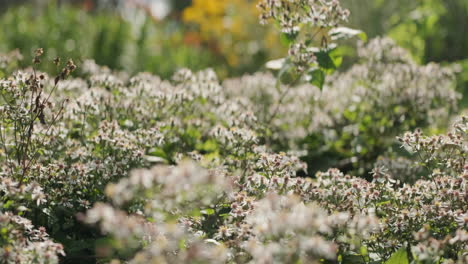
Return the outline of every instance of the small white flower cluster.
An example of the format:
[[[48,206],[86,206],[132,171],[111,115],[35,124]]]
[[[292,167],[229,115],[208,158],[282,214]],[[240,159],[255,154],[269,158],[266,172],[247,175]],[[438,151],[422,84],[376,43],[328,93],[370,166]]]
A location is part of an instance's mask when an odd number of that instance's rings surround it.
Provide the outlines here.
[[[253,112],[262,126],[268,127],[269,136],[267,142],[280,149],[308,150],[310,159],[319,158],[326,153],[335,152],[341,160],[321,167],[317,164],[320,169],[327,169],[327,166],[338,166],[344,168],[351,166],[364,169],[360,173],[370,170],[378,156],[383,155],[395,141],[395,137],[407,131],[423,125],[435,125],[448,118],[457,105],[460,95],[455,89],[455,73],[453,69],[442,67],[436,64],[418,65],[412,61],[406,51],[396,45],[394,41],[386,38],[377,38],[360,47],[361,61],[346,71],[330,75],[322,91],[312,85],[304,84],[291,87],[286,85],[277,86],[275,78],[268,74],[257,74],[236,79],[230,79],[223,82],[228,95],[233,98],[242,98],[252,105]],[[316,148],[312,149],[304,148],[304,138],[309,137]],[[372,152],[378,155],[369,157]]]
[[[193,258],[200,258],[207,263],[223,263],[227,260],[241,261],[247,256],[256,263],[274,260],[287,262],[297,260],[317,261],[321,258],[334,259],[339,248],[354,248],[359,245],[349,244],[357,238],[363,239],[379,230],[377,219],[371,215],[352,215],[347,213],[329,214],[324,210],[313,204],[305,204],[300,196],[269,193],[263,199],[258,200],[229,183],[232,176],[219,170],[206,170],[198,168],[192,163],[183,163],[175,167],[157,166],[150,170],[135,170],[129,178],[108,186],[107,192],[115,205],[130,207],[136,213],[129,215],[109,205],[99,203],[87,212],[85,219],[87,223],[100,225],[102,231],[118,240],[120,245],[135,249],[133,263],[158,259],[165,263],[171,256],[182,261],[186,261],[187,254],[193,254]],[[217,210],[224,210],[227,202],[231,212],[212,238],[203,227],[209,223],[210,215],[218,214]],[[148,244],[141,252],[137,250],[140,243]],[[178,246],[181,240],[187,241],[184,249]],[[201,209],[202,217],[192,213]],[[340,237],[336,244],[330,237]],[[279,186],[272,186],[271,190],[280,190]],[[176,253],[167,256],[168,252]],[[179,224],[172,223],[175,219]],[[143,219],[153,219],[148,222]]]
[[[250,106],[260,125],[268,128],[272,132],[268,139],[272,143],[279,143],[286,146],[287,149],[297,149],[297,140],[305,137],[315,128],[317,123],[321,123],[330,118],[319,112],[321,108],[319,101],[320,95],[320,90],[315,86],[304,84],[293,87],[281,84],[277,90],[276,85],[276,80],[271,74],[263,73],[257,73],[253,75],[247,75],[240,78],[225,80],[223,84],[225,91],[230,98],[246,101],[245,104]],[[273,113],[276,113],[275,118],[271,118]],[[312,114],[315,118],[309,118]],[[285,94],[282,100],[280,98]]]
[[[174,223],[173,220],[181,220],[197,209],[212,205],[215,201],[227,188],[228,179],[222,174],[202,169],[190,162],[185,162],[176,167],[158,166],[148,170],[135,170],[128,179],[122,179],[119,183],[109,185],[106,191],[115,205],[122,205],[132,203],[139,208],[136,214],[128,215],[123,211],[116,210],[111,206],[100,203],[96,204],[93,208],[87,211],[85,222],[92,224],[99,223],[102,230],[106,233],[111,235],[125,245],[135,249],[135,254],[130,263],[140,263],[157,260],[162,263],[184,262],[198,260],[207,263],[222,263],[227,257],[227,249],[218,243],[211,245],[207,242],[203,242],[199,235],[186,231],[182,223]],[[148,244],[144,250],[138,252],[136,244],[144,243]],[[185,242],[185,248],[180,248],[180,242]],[[148,218],[155,222],[147,221]]]
[[[388,157],[382,156],[375,162],[374,167],[382,167],[387,168],[389,174],[393,176],[395,180],[399,180],[401,182],[409,183],[413,183],[419,179],[423,176],[425,172],[425,168],[411,159],[403,157]]]
[[[430,122],[447,116],[447,110],[441,112],[440,109],[451,109],[455,108],[459,95],[454,89],[454,70],[434,64],[420,66],[407,59],[408,55],[392,41],[388,39],[376,39],[369,42],[369,44],[361,48],[363,62],[354,66],[344,74],[340,74],[331,79],[322,98],[325,102],[333,102],[328,108],[329,113],[338,117],[336,123],[350,118],[345,115],[337,116],[339,113],[347,112],[351,115],[358,115],[352,121],[364,118],[368,111],[372,109],[388,109],[386,118],[392,117],[391,126],[413,119],[422,122]],[[380,133],[386,132],[387,127],[382,127]],[[351,96],[338,96],[347,93]]]
[[[345,72],[333,75],[322,91],[312,85],[280,86],[270,74],[259,74],[226,81],[221,85],[212,70],[195,73],[185,69],[178,71],[170,82],[148,73],[141,73],[132,77],[86,62],[80,78],[55,83],[47,75],[18,72],[13,78],[2,80],[0,88],[12,101],[1,100],[0,143],[0,161],[1,225],[12,231],[11,243],[1,249],[4,256],[27,256],[33,251],[54,263],[62,253],[61,246],[50,241],[43,228],[34,229],[29,219],[37,226],[46,226],[51,237],[73,229],[72,239],[81,242],[100,235],[94,232],[77,232],[83,228],[79,221],[98,225],[103,234],[115,242],[100,257],[114,259],[111,248],[122,252],[131,263],[184,263],[197,260],[201,263],[318,262],[322,259],[336,260],[344,256],[357,255],[376,261],[385,261],[400,247],[405,246],[421,259],[464,259],[455,255],[464,250],[467,220],[466,118],[456,124],[454,132],[445,136],[425,137],[418,131],[406,134],[402,139],[404,147],[423,153],[423,166],[435,166],[433,171],[404,169],[412,162],[379,162],[367,179],[346,175],[336,168],[320,173],[315,177],[305,177],[313,165],[330,166],[313,157],[322,157],[334,161],[331,166],[346,167],[351,163],[363,171],[370,171],[377,157],[395,142],[395,136],[418,125],[430,124],[447,117],[458,97],[453,88],[453,72],[436,65],[419,66],[414,63],[390,40],[378,39],[361,48],[363,60]],[[15,135],[15,125],[26,123],[25,129]],[[418,235],[418,231],[428,225],[430,235]],[[403,171],[413,177],[408,181],[399,175]],[[77,221],[75,213],[87,211]],[[20,142],[17,137],[31,134]],[[31,114],[44,120],[31,119]],[[363,256],[365,248],[371,255]],[[42,95],[51,93],[50,100]],[[70,104],[62,103],[70,97]]]
[[[467,182],[468,178],[466,172],[456,177],[446,176],[435,177],[431,180],[419,180],[412,185],[408,184],[399,185],[383,168],[376,168],[373,172],[374,181],[370,182],[363,179],[349,176],[333,169],[326,172],[317,174],[317,180],[310,193],[305,195],[307,200],[318,201],[319,205],[331,211],[345,211],[357,214],[371,212],[385,217],[381,223],[381,228],[387,232],[379,235],[377,240],[369,240],[368,243],[379,252],[381,258],[385,258],[397,248],[403,246],[403,242],[411,242],[411,245],[417,245],[418,238],[413,235],[427,224],[431,226],[431,234],[438,239],[461,232],[467,227],[466,216],[466,202],[468,186]],[[447,251],[437,255],[444,255]]]
[[[260,21],[263,24],[267,23],[267,20],[271,18],[275,19],[280,24],[282,32],[289,33],[298,33],[302,25],[309,24],[318,27],[335,27],[347,20],[349,15],[350,15],[349,10],[342,8],[340,2],[337,0],[275,0],[262,0],[258,5],[261,12]]]
[[[431,232],[431,226],[424,226],[423,228],[414,234],[416,240],[420,242],[415,246],[412,247],[412,251],[414,255],[416,260],[420,262],[433,262],[442,261],[441,255],[443,255],[444,251],[451,247],[454,248],[458,248],[461,252],[465,252],[457,260],[449,259],[443,259],[444,263],[451,264],[460,264],[468,262],[468,254],[466,254],[468,247],[468,232],[464,229],[458,229],[453,236],[446,236],[445,238],[439,239],[432,237]]]
[[[467,142],[468,138],[468,117],[463,116],[456,121],[451,132],[447,133],[446,135],[424,136],[419,129],[414,132],[406,132],[403,136],[398,138],[404,148],[413,154],[417,154],[419,161],[433,173],[429,177],[444,175],[459,175],[468,169],[467,164],[468,146]]]
[[[246,218],[246,222],[252,226],[252,238],[243,244],[244,249],[251,254],[254,263],[291,263],[299,261],[306,263],[319,263],[318,259],[335,259],[338,245],[326,238],[341,229],[364,238],[365,234],[378,232],[378,221],[373,217],[356,217],[352,220],[348,214],[343,213],[328,215],[326,211],[313,204],[305,205],[298,196],[280,196],[271,194],[254,204],[255,210]]]
[[[10,212],[0,212],[0,227],[2,231],[2,243],[0,249],[0,258],[2,262],[7,264],[22,263],[48,263],[52,264],[59,263],[59,255],[65,255],[62,245],[51,241],[45,231],[45,228],[34,229],[30,220],[17,215],[15,215]]]
[[[292,41],[288,52],[292,62],[296,67],[297,71],[302,73],[313,65],[317,60],[315,53],[319,51],[318,47],[328,47],[330,39],[328,33],[330,29],[335,28],[347,20],[350,14],[349,10],[345,9],[341,7],[340,1],[336,0],[262,0],[258,5],[260,12],[260,24],[266,24],[268,19],[272,19],[278,24],[282,32],[286,34]],[[312,47],[314,43],[316,47]]]
[[[146,198],[148,203],[146,209],[164,212],[169,212],[176,209],[181,211],[183,208],[178,206],[184,205],[193,210],[200,207],[210,205],[210,192],[216,194],[223,190],[225,185],[228,183],[222,174],[216,173],[216,171],[207,171],[197,167],[194,163],[188,162],[181,162],[179,166],[171,168],[166,166],[156,166],[150,170],[142,169],[133,171],[129,178],[125,178],[115,184],[109,184],[106,189],[107,195],[112,199],[113,203],[120,206],[131,201],[137,197],[140,198],[141,192],[147,190],[158,190],[151,193],[151,196]]]
[[[5,198],[11,199],[16,202],[24,200],[31,200],[35,205],[40,205],[46,202],[46,196],[43,192],[42,187],[36,182],[32,182],[25,185],[21,185],[16,181],[9,177],[0,176],[0,192],[2,192]],[[0,202],[0,206],[4,203]]]

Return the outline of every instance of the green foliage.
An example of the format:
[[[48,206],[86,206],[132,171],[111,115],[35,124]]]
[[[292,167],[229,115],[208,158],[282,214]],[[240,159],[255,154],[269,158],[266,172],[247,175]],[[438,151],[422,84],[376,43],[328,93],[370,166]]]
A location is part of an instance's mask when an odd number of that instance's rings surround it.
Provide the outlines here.
[[[179,68],[188,67],[198,70],[212,66],[222,72],[226,71],[217,59],[206,49],[185,44],[183,25],[177,22],[154,22],[149,18],[145,18],[145,22],[140,26],[134,25],[117,14],[103,11],[95,14],[65,5],[58,8],[53,3],[46,8],[38,10],[27,5],[11,9],[0,16],[0,24],[9,30],[3,30],[0,34],[0,50],[4,52],[16,49],[22,50],[26,58],[21,62],[21,66],[29,65],[32,59],[30,54],[39,47],[50,47],[45,54],[45,60],[51,61],[58,56],[65,58],[74,58],[78,65],[87,58],[94,58],[99,64],[108,66],[113,69],[124,69],[129,72],[149,71],[167,78]],[[41,70],[54,71],[55,67],[51,64],[45,64],[41,66]]]
[[[456,76],[460,68],[435,64],[419,65],[428,59],[427,50],[437,50],[445,45],[433,32],[447,16],[446,6],[457,2],[430,1],[412,3],[400,11],[415,10],[410,18],[391,25],[386,31],[412,50],[411,55],[387,38],[373,39],[357,48],[358,61],[343,68],[343,60],[350,48],[336,45],[342,39],[368,41],[363,31],[337,26],[350,15],[337,1],[261,1],[262,19],[273,18],[283,32],[279,40],[290,47],[287,58],[269,62],[267,68],[277,74],[263,73],[220,81],[214,71],[174,70],[186,66],[196,70],[210,65],[220,72],[236,72],[203,46],[185,45],[184,26],[178,21],[154,22],[147,18],[138,26],[113,13],[87,13],[71,7],[37,9],[19,7],[1,15],[0,22],[12,29],[0,33],[0,49],[23,48],[25,59],[17,52],[0,55],[0,262],[13,263],[212,263],[349,263],[388,264],[467,263],[466,201],[468,176],[467,157],[468,117],[458,118],[451,129],[446,127],[460,98],[455,89]],[[49,63],[58,55],[77,58],[81,66],[76,78],[67,78],[76,68],[74,61]],[[385,6],[394,4],[379,0],[369,5],[387,20]],[[446,134],[424,136],[420,127],[427,133],[448,129]],[[45,54],[41,48],[29,53],[35,44],[51,47]],[[408,41],[408,32],[415,35],[415,42]],[[319,17],[312,16],[314,8],[322,12]],[[467,80],[464,73],[457,76],[462,82]],[[158,76],[137,71],[154,71]],[[427,39],[436,38],[431,47]]]
[[[178,71],[169,82],[144,72],[131,77],[119,72],[114,72],[86,60],[80,74],[87,79],[37,76],[32,69],[26,74],[18,72],[2,83],[2,108],[1,131],[2,149],[1,183],[3,219],[30,219],[35,226],[44,226],[49,234],[39,238],[29,233],[13,232],[22,236],[2,236],[2,250],[12,250],[26,261],[35,251],[21,249],[42,245],[37,254],[60,256],[64,247],[67,262],[76,263],[85,258],[93,262],[131,259],[139,263],[157,258],[179,263],[192,261],[195,253],[200,263],[233,261],[239,263],[262,260],[265,254],[280,262],[288,262],[342,259],[342,263],[385,263],[399,246],[400,241],[405,241],[418,258],[426,257],[417,251],[423,246],[431,249],[431,243],[420,245],[421,237],[432,236],[438,241],[445,236],[450,236],[454,244],[444,244],[445,248],[433,253],[432,257],[457,258],[461,248],[457,213],[465,206],[459,194],[464,193],[463,164],[465,153],[449,152],[454,156],[447,159],[448,148],[442,148],[430,163],[451,165],[454,169],[423,176],[436,181],[420,181],[409,189],[394,182],[393,176],[380,167],[372,170],[372,181],[345,175],[332,169],[313,178],[296,177],[307,173],[305,164],[296,156],[271,150],[278,143],[293,150],[292,142],[302,139],[290,134],[290,128],[301,129],[302,123],[289,122],[311,118],[299,111],[309,104],[331,112],[325,119],[325,112],[316,113],[326,120],[336,115],[337,107],[344,107],[343,116],[335,120],[333,131],[340,132],[340,140],[331,140],[324,135],[331,127],[317,127],[309,144],[300,147],[320,151],[323,160],[332,161],[335,154],[323,151],[320,141],[330,144],[343,155],[363,154],[356,159],[361,168],[371,168],[373,157],[379,154],[376,145],[387,143],[376,138],[380,126],[393,130],[386,137],[415,124],[388,125],[396,118],[374,113],[380,107],[394,109],[396,115],[403,110],[392,108],[402,97],[384,93],[374,106],[371,101],[338,101],[349,84],[365,85],[365,92],[374,91],[376,79],[356,74],[356,69],[330,75],[335,80],[322,89],[298,81],[293,70],[287,86],[270,77],[278,86],[253,82],[246,78],[237,80],[237,85],[226,83],[222,86],[212,70],[195,73],[188,70]],[[453,101],[450,92],[427,98],[420,86],[412,93],[413,78],[433,78],[438,73],[403,63],[405,57],[391,57],[396,61],[388,61],[388,54],[399,54],[400,49],[387,40],[378,39],[371,42],[359,52],[367,52],[367,62],[354,67],[371,69],[375,76],[383,77],[380,71],[395,63],[414,72],[409,80],[398,71],[385,73],[401,80],[401,86],[393,87],[393,83],[379,82],[426,103],[408,111],[406,120],[419,119],[429,111]],[[279,108],[269,101],[288,90],[293,99],[309,103],[297,106],[297,101],[284,98]],[[404,147],[425,143],[434,141],[407,133]],[[441,204],[450,204],[454,212],[444,215],[434,214]],[[348,133],[343,122],[356,125],[361,134]],[[453,79],[446,76],[437,88],[449,87]],[[373,56],[376,48],[388,51],[378,60]],[[4,234],[21,227],[8,224],[2,229]],[[70,61],[61,73],[68,73],[75,67]],[[317,101],[313,91],[320,92],[326,101]],[[463,136],[466,119],[456,129]],[[61,106],[66,97],[73,98],[70,105]],[[42,58],[42,50],[37,50],[34,61]],[[354,153],[355,141],[364,148]],[[407,222],[402,221],[410,213],[415,219]],[[432,66],[432,70],[443,72],[442,68]],[[419,146],[421,157],[426,149]],[[47,240],[48,235],[60,245]],[[436,89],[428,87],[431,96]],[[438,188],[447,182],[448,188]],[[426,187],[432,192],[420,192]],[[441,192],[454,194],[445,197]],[[464,143],[457,141],[461,150]],[[285,112],[282,106],[294,113]]]
[[[384,263],[387,264],[409,264],[409,262],[406,248],[400,248],[399,250],[392,254],[392,256]]]
[[[468,53],[462,47],[468,44],[466,37],[463,37],[464,25],[460,22],[468,20],[468,5],[466,1],[456,0],[443,1],[439,0],[433,0],[429,1],[419,1],[416,7],[407,15],[401,16],[399,20],[393,21],[394,27],[389,31],[389,35],[394,38],[404,47],[410,50],[417,60],[422,63],[426,63],[430,61],[457,61],[467,57]]]

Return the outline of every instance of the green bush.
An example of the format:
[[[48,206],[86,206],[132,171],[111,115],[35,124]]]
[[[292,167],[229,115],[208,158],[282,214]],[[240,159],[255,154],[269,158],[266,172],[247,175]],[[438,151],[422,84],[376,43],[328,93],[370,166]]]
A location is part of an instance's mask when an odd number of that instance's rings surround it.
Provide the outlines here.
[[[337,1],[263,0],[260,6],[263,21],[275,20],[290,46],[286,58],[267,63],[274,73],[261,73],[220,81],[214,70],[193,71],[179,68],[168,80],[147,72],[131,73],[133,58],[144,59],[154,48],[145,46],[153,36],[150,24],[143,24],[144,33],[136,42],[114,43],[120,39],[132,39],[132,28],[124,23],[107,24],[102,13],[88,21],[101,23],[102,29],[86,28],[79,32],[93,32],[87,52],[119,70],[96,64],[94,60],[82,59],[78,69],[73,60],[61,61],[37,48],[24,62],[17,50],[0,56],[0,263],[344,263],[409,263],[415,264],[438,263],[468,263],[467,201],[468,173],[467,159],[468,117],[457,117],[450,122],[459,97],[455,89],[455,68],[432,63],[420,65],[390,38],[375,38],[357,48],[359,60],[344,71],[336,71],[342,60],[336,46],[341,37],[363,36],[363,32],[339,26],[350,15]],[[448,132],[433,136],[427,134],[446,127],[453,122]],[[97,43],[121,53],[115,56]],[[39,38],[37,32],[24,34]]]
[[[43,9],[35,9],[27,5],[15,8],[11,8],[0,16],[0,23],[5,29],[0,34],[0,50],[5,52],[16,49],[21,50],[25,55],[25,59],[21,62],[21,66],[27,66],[33,58],[30,54],[39,47],[52,47],[46,51],[44,60],[51,61],[58,56],[65,58],[73,58],[79,66],[85,59],[94,58],[99,64],[108,66],[113,69],[123,69],[130,72],[148,71],[168,78],[179,68],[188,67],[198,70],[212,66],[216,67],[219,63],[210,52],[199,47],[189,46],[183,42],[184,29],[182,25],[176,22],[154,22],[148,17],[141,26],[129,22],[116,13],[104,12],[91,13],[72,7],[64,5],[58,8],[54,5],[50,5]],[[48,64],[43,65],[41,69],[49,72],[56,69]],[[218,66],[219,71],[225,71],[222,67]]]

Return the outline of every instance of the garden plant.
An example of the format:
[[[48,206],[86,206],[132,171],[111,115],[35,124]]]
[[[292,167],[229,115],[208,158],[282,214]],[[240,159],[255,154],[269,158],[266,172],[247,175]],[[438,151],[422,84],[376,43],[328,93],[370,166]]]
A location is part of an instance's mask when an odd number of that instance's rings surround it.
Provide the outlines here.
[[[211,34],[222,35],[218,52],[227,56],[222,60],[232,67],[233,77],[219,77],[215,70],[179,68],[167,79],[145,71],[137,65],[125,67],[102,50],[96,58],[62,58],[47,40],[31,54],[21,49],[0,54],[0,263],[297,263],[468,264],[468,119],[458,105],[462,97],[458,83],[462,67],[457,64],[420,63],[417,58],[388,37],[369,38],[362,30],[345,27],[350,16],[357,16],[344,7],[345,0],[289,0],[231,1],[238,6],[257,6],[257,11],[247,13],[265,26],[258,31],[264,39],[257,45],[267,45],[270,38],[287,45],[269,53],[281,54],[253,73],[237,76],[245,65],[255,65],[242,52],[252,34],[239,29],[242,18],[233,19],[232,35],[223,35],[223,29],[205,20],[209,14],[220,16],[216,8],[228,8],[230,1],[194,1],[181,18],[206,29],[200,41],[211,43]],[[344,48],[355,45],[356,59],[344,66]],[[127,31],[123,22],[116,35],[125,40]],[[241,43],[238,50],[230,50],[233,40]],[[104,31],[99,33],[102,41],[110,36]],[[115,52],[121,52],[120,43],[115,43]],[[216,62],[204,60],[199,66]],[[273,49],[275,45],[259,49]]]

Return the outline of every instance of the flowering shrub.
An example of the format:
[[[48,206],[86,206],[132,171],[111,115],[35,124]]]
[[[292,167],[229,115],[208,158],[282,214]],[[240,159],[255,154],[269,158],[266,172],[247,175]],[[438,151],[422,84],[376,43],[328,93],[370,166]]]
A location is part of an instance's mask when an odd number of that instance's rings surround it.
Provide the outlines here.
[[[417,130],[414,132],[406,132],[403,136],[398,138],[403,144],[403,147],[412,153],[416,153],[422,166],[428,169],[432,174],[428,175],[430,177],[442,174],[453,175],[457,175],[462,174],[465,168],[467,155],[466,142],[468,130],[467,129],[468,121],[466,115],[457,120],[454,125],[451,132],[446,135],[431,136],[429,137],[422,134],[421,130]]]
[[[385,259],[399,247],[410,247],[414,249],[420,239],[415,233],[424,227],[429,229],[428,234],[441,239],[451,236],[456,236],[456,233],[463,232],[466,227],[466,205],[464,201],[466,194],[466,174],[456,177],[440,176],[432,181],[420,180],[412,185],[405,184],[399,185],[383,168],[376,168],[373,172],[373,182],[368,182],[360,178],[356,178],[344,175],[337,170],[331,170],[317,175],[317,186],[309,199],[320,200],[319,204],[330,210],[345,210],[351,212],[374,212],[381,220],[382,229],[386,231],[381,233],[378,237],[367,242],[369,247],[381,258]],[[457,254],[466,250],[466,240],[459,241],[455,239],[448,248],[454,250],[440,251],[438,257],[444,256],[445,259],[458,258]]]
[[[452,131],[443,136],[423,136],[421,131],[404,132],[440,123],[449,116],[459,95],[453,90],[453,70],[434,64],[422,66],[415,64],[400,47],[384,37],[359,48],[362,60],[347,71],[330,75],[322,89],[313,85],[300,72],[296,81],[284,82],[265,72],[220,82],[212,70],[193,72],[187,69],[178,70],[169,81],[147,73],[130,74],[112,71],[87,60],[79,70],[81,78],[66,78],[77,68],[71,59],[55,74],[40,73],[36,68],[41,61],[43,49],[36,50],[32,68],[16,71],[1,81],[0,162],[0,258],[5,263],[58,263],[60,256],[71,262],[161,263],[466,263],[468,242],[466,138],[467,117],[457,121]],[[293,28],[309,22],[306,17],[317,10],[331,17],[312,22],[314,26],[333,27],[344,14],[337,1],[262,1],[264,12]],[[321,157],[339,169],[325,169],[311,177],[311,171],[321,167],[312,157]],[[391,151],[400,134],[400,145],[411,152],[402,157]],[[7,54],[4,69],[8,69],[18,56]]]
[[[405,131],[429,125],[436,125],[439,120],[447,119],[452,110],[456,109],[459,94],[455,91],[455,73],[454,69],[442,67],[436,64],[431,64],[420,66],[414,63],[406,52],[388,38],[371,40],[368,45],[361,47],[358,51],[363,59],[362,63],[353,66],[350,70],[330,80],[329,87],[323,88],[329,91],[322,94],[323,107],[330,117],[333,123],[324,125],[326,136],[325,144],[329,146],[326,151],[338,152],[341,160],[340,167],[360,168],[360,173],[365,169],[370,170],[365,162],[376,159],[375,154],[389,152],[389,148],[394,142],[395,137]],[[351,96],[339,96],[347,93]]]
[[[132,262],[138,263],[151,258],[161,258],[161,261],[169,261],[170,256],[163,252],[170,249],[177,252],[174,256],[179,261],[185,260],[188,254],[199,261],[221,263],[227,260],[260,262],[281,261],[291,262],[295,260],[314,261],[324,258],[334,259],[339,245],[328,239],[341,233],[340,244],[348,245],[352,240],[375,231],[378,226],[375,217],[358,215],[352,218],[346,213],[332,215],[312,204],[305,206],[299,197],[286,195],[288,187],[284,180],[273,180],[266,189],[285,192],[284,195],[269,193],[263,199],[256,201],[255,196],[249,196],[245,191],[240,191],[223,171],[219,169],[208,171],[197,169],[192,163],[183,163],[174,168],[156,167],[150,170],[135,171],[129,179],[124,179],[117,184],[108,186],[107,191],[115,205],[126,207],[135,212],[135,216],[126,217],[124,213],[104,204],[96,204],[94,208],[88,211],[85,220],[89,223],[100,223],[102,230],[111,234],[123,248],[139,248],[140,243],[149,243],[145,250],[134,253]],[[187,241],[181,248],[178,241],[182,239]],[[276,225],[281,219],[286,225]],[[288,237],[294,234],[298,236],[292,240]],[[206,241],[198,246],[201,241]]]
[[[57,243],[53,243],[49,238],[43,227],[35,230],[31,222],[31,221],[20,216],[12,214],[10,211],[5,213],[0,213],[0,226],[2,231],[0,255],[2,256],[2,263],[59,263],[59,255],[64,256],[63,246]]]
[[[267,130],[268,139],[275,149],[308,150],[309,167],[323,169],[333,166],[348,170],[355,170],[361,176],[371,169],[377,157],[391,151],[391,147],[396,144],[395,137],[407,131],[437,123],[447,118],[456,105],[460,95],[455,91],[455,82],[454,69],[444,68],[436,64],[420,66],[413,62],[406,52],[389,39],[372,39],[367,45],[362,45],[358,50],[362,61],[354,65],[347,71],[330,76],[322,91],[316,87],[309,84],[275,86],[276,80],[272,75],[259,73],[254,75],[225,81],[228,94],[232,97],[247,98],[253,106],[253,110],[259,121]]]

